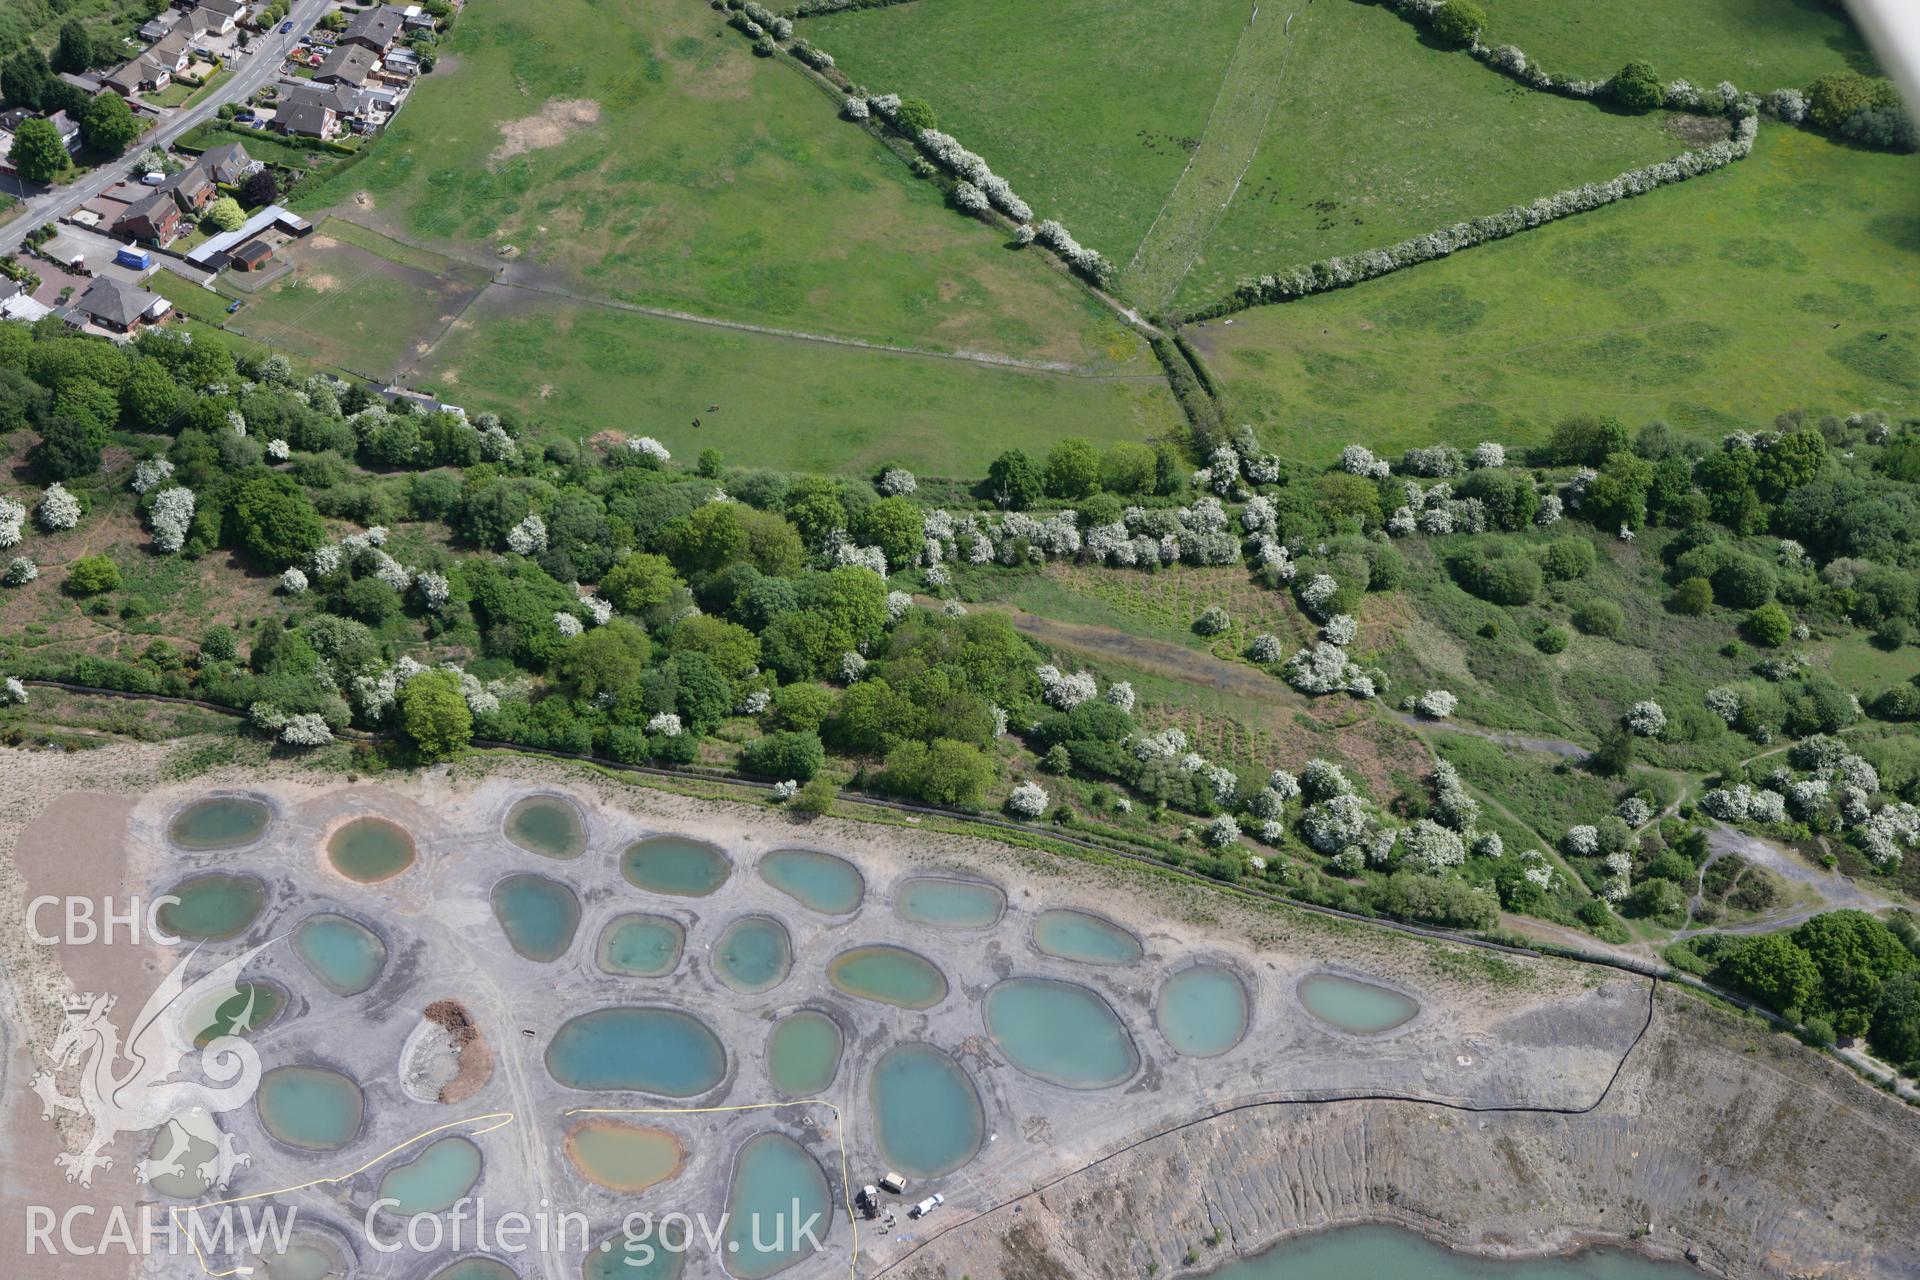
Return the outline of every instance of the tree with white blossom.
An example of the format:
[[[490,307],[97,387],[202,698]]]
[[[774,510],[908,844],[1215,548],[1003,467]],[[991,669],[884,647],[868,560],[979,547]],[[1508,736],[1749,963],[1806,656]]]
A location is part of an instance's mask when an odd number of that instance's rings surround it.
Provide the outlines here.
[[[0,582],[8,586],[22,586],[35,580],[39,575],[39,570],[35,561],[25,556],[16,556],[10,561]]]
[[[506,543],[508,550],[521,555],[534,555],[548,548],[548,533],[544,520],[536,513],[530,513],[506,533]]]
[[[78,524],[81,514],[81,505],[78,499],[60,483],[56,482],[48,487],[43,495],[36,512],[36,517],[42,528],[50,532],[70,530]]]
[[[1650,700],[1642,700],[1632,705],[1624,717],[1627,728],[1636,735],[1646,737],[1656,737],[1666,728],[1667,720],[1665,712],[1658,703]]]
[[[286,595],[297,595],[306,592],[310,586],[308,575],[297,567],[290,567],[282,572],[279,581],[279,589]]]
[[[196,503],[193,491],[184,487],[176,486],[161,491],[156,496],[148,515],[155,546],[164,553],[178,553],[183,547],[193,519]]]
[[[1050,798],[1046,789],[1033,781],[1021,782],[1013,788],[1006,801],[1006,808],[1017,817],[1032,819],[1044,813]]]

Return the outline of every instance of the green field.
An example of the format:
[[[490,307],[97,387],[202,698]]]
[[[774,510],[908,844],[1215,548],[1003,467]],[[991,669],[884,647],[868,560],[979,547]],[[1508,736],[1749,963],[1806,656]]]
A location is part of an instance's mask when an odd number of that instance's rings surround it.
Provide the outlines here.
[[[959,3],[917,3],[802,21],[798,33],[834,55],[845,74],[872,90],[923,98],[935,108],[943,128],[982,156],[1044,217],[1058,217],[1081,240],[1123,266],[1141,240],[1205,131],[1229,59],[1246,26],[1249,0],[1164,0],[1151,4],[1088,0],[1036,5],[1029,0],[963,0]]]
[[[1090,378],[995,367],[956,359],[902,355],[758,334],[648,316],[601,305],[563,303],[497,286],[473,306],[412,377],[471,409],[510,409],[579,437],[608,429],[662,439],[678,458],[713,446],[734,464],[800,470],[865,472],[888,460],[931,475],[979,478],[1000,450],[1073,434],[1103,444],[1177,431],[1181,420],[1165,384],[1156,378]]]
[[[1388,9],[1340,0],[1287,13],[1271,9],[1249,26],[1247,4],[1090,4],[1039,6],[989,0],[970,4],[911,4],[808,21],[802,27],[856,82],[928,99],[949,129],[1014,183],[1041,216],[1055,216],[1122,268],[1121,287],[1143,305],[1194,304],[1222,296],[1244,275],[1389,243],[1470,216],[1670,156],[1686,147],[1653,117],[1622,116],[1522,89],[1468,60],[1430,50]],[[1361,85],[1392,85],[1392,92],[1356,92]],[[1170,27],[1183,33],[1177,42],[1158,36]],[[1049,38],[1063,28],[1077,32],[1073,40]]]
[[[1226,296],[1243,276],[1393,243],[1453,222],[1670,157],[1689,145],[1664,127],[1663,117],[1621,115],[1522,88],[1463,57],[1448,57],[1424,45],[1390,10],[1352,0],[1329,0],[1300,12],[1292,24],[1299,47],[1289,63],[1267,133],[1201,254],[1172,297],[1183,309]],[[1356,93],[1356,85],[1393,85],[1391,94]]]
[[[1581,411],[1615,413],[1636,425],[1655,418],[1704,434],[1766,423],[1793,406],[1911,412],[1920,406],[1920,159],[1841,147],[1805,131],[1764,127],[1752,156],[1720,172],[1348,289],[1255,310],[1188,330],[1230,392],[1238,417],[1256,422],[1275,448],[1321,463],[1354,440],[1391,452],[1430,441],[1537,441],[1558,416]]]
[[[1486,42],[1517,45],[1557,78],[1606,78],[1631,58],[1647,59],[1665,80],[1683,78],[1705,88],[1729,79],[1742,89],[1763,94],[1780,87],[1802,87],[1824,73],[1849,68],[1872,73],[1874,63],[1852,23],[1832,5],[1813,0],[1599,0],[1491,0]]]
[[[122,34],[131,35],[153,10],[149,0],[8,0],[0,9],[0,58],[8,57],[30,42],[45,51],[51,51],[57,45],[59,28],[70,19],[82,22],[96,42],[107,43]]]
[[[562,0],[534,4],[475,0],[445,44],[442,63],[364,160],[296,197],[303,209],[337,208],[357,220],[422,241],[451,240],[485,253],[510,244],[516,273],[585,294],[782,327],[943,350],[977,350],[1086,367],[1152,369],[1151,356],[1137,340],[1112,341],[1113,328],[1099,306],[1039,255],[1014,252],[993,231],[944,207],[938,192],[856,126],[835,121],[836,104],[788,67],[756,57],[719,14],[691,0],[637,0],[617,6]]]

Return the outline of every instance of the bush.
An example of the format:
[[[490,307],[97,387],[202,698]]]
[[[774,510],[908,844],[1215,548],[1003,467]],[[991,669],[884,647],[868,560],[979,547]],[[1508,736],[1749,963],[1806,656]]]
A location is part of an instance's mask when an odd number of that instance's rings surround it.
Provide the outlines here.
[[[245,223],[245,216],[237,200],[230,196],[222,196],[209,203],[202,217],[203,224],[215,232],[231,232],[239,229]]]
[[[1447,0],[1434,12],[1431,22],[1431,31],[1440,39],[1455,45],[1467,45],[1485,28],[1487,17],[1485,10],[1472,0]]]
[[[938,128],[938,117],[931,105],[919,97],[905,97],[901,101],[894,119],[901,128],[911,135],[916,136],[924,131]]]
[[[1043,474],[1044,491],[1048,496],[1074,501],[1085,498],[1100,486],[1101,461],[1097,452],[1084,440],[1070,438],[1061,441],[1048,453]]]
[[[1684,579],[1675,587],[1669,602],[1674,612],[1688,616],[1698,616],[1706,613],[1713,603],[1713,591],[1711,582],[1707,578],[1695,576]]]
[[[413,742],[421,759],[427,761],[450,760],[462,753],[472,738],[472,715],[462,692],[460,675],[454,671],[434,670],[412,676],[398,693],[402,729]]]
[[[1785,643],[1791,638],[1793,627],[1791,618],[1779,604],[1770,602],[1750,612],[1745,621],[1745,632],[1754,643],[1770,648],[1776,648]]]
[[[1448,568],[1462,588],[1481,598],[1503,606],[1525,605],[1533,601],[1541,588],[1543,575],[1538,564],[1528,556],[1498,554],[1506,549],[1498,544],[1481,543],[1472,545],[1448,559]]]
[[[1645,111],[1659,107],[1665,99],[1665,87],[1650,64],[1643,60],[1628,61],[1608,84],[1609,95],[1616,103],[1630,110]]]
[[[1594,567],[1596,555],[1592,544],[1584,538],[1564,537],[1555,540],[1542,551],[1540,561],[1543,572],[1548,581],[1567,581],[1584,577]]]
[[[1545,654],[1558,654],[1564,652],[1570,641],[1570,634],[1562,627],[1547,627],[1540,632],[1534,642],[1537,649]]]
[[[837,791],[832,781],[823,775],[817,776],[805,785],[788,807],[806,816],[822,816],[830,813]]]
[[[89,597],[120,589],[123,580],[116,564],[104,554],[77,558],[69,568],[64,585],[68,593],[81,597]]]
[[[1582,603],[1573,613],[1572,620],[1575,626],[1585,634],[1616,638],[1620,635],[1624,625],[1624,617],[1618,605],[1609,600],[1593,599]]]
[[[1816,79],[1806,89],[1807,116],[1822,129],[1837,130],[1856,114],[1880,103],[1885,95],[1884,83],[1855,71],[1847,70],[1827,74]]]
[[[881,782],[893,791],[937,805],[964,808],[977,807],[998,775],[994,762],[977,747],[957,740],[941,738],[929,743],[912,741],[901,744],[888,753]]]
[[[809,781],[818,774],[825,761],[824,748],[817,733],[809,731],[784,731],[768,735],[748,745],[742,756],[742,769],[746,772],[779,780]]]

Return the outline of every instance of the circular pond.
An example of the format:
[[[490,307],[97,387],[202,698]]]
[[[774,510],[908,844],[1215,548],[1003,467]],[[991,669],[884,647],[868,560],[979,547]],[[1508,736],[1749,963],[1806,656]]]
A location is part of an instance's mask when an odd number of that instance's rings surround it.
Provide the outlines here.
[[[507,838],[518,847],[541,856],[563,860],[576,859],[584,853],[587,845],[586,829],[578,811],[572,803],[554,795],[532,795],[524,798],[514,804],[505,818],[504,828]]]
[[[572,942],[582,914],[579,899],[568,886],[543,876],[519,873],[497,882],[491,893],[493,911],[515,953],[539,963],[550,963],[566,953]]]
[[[725,883],[731,872],[731,865],[724,853],[710,845],[675,836],[661,836],[637,842],[626,850],[622,859],[622,872],[630,882],[645,891],[669,896],[706,897]]]
[[[544,1059],[552,1077],[562,1085],[581,1090],[628,1090],[678,1098],[699,1095],[719,1083],[726,1074],[726,1052],[720,1041],[704,1023],[688,1014],[668,1008],[641,1006],[600,1009],[575,1017],[562,1026],[548,1045]]]
[[[774,1087],[787,1097],[813,1096],[826,1089],[836,1075],[843,1046],[843,1035],[839,1026],[831,1017],[813,1010],[801,1010],[779,1020],[768,1037],[767,1052],[769,1074]]]
[[[792,969],[792,949],[787,929],[778,921],[768,916],[747,916],[730,923],[713,946],[713,965],[716,973],[728,987],[743,994],[757,994],[771,989],[785,980]]]
[[[843,952],[828,964],[828,979],[835,988],[850,995],[907,1009],[926,1009],[940,1003],[948,994],[948,984],[942,972],[931,962],[911,951],[888,945],[870,945]]]
[[[387,947],[376,934],[357,922],[341,915],[327,913],[309,917],[294,930],[292,941],[293,948],[310,970],[333,993],[344,997],[360,994],[375,984],[387,960]]]
[[[793,849],[771,852],[760,860],[758,872],[768,884],[812,910],[829,915],[847,915],[858,909],[864,896],[864,877],[852,863],[835,855],[814,851]]]
[[[328,841],[328,855],[333,866],[343,876],[361,883],[376,883],[400,874],[414,863],[416,856],[414,842],[405,830],[391,821],[374,817],[364,817],[349,821],[338,829]]]
[[[364,1104],[363,1094],[355,1081],[336,1071],[318,1067],[288,1066],[268,1070],[261,1078],[255,1101],[262,1124],[273,1137],[288,1145],[312,1151],[333,1151],[348,1145],[359,1132]]]
[[[1018,1070],[1042,1080],[1073,1089],[1095,1089],[1116,1085],[1131,1076],[1140,1063],[1138,1053],[1127,1030],[1107,1002],[1091,989],[1073,983],[1041,978],[1005,979],[989,990],[982,1005],[988,1035]]]
[[[635,1233],[617,1232],[588,1250],[582,1265],[583,1280],[677,1280],[682,1275],[690,1249],[663,1248],[656,1232],[641,1233],[636,1227]],[[677,1244],[680,1237],[676,1234],[670,1238]]]
[[[977,1091],[963,1068],[944,1052],[929,1044],[908,1042],[888,1050],[877,1062],[869,1089],[878,1149],[890,1166],[912,1177],[927,1178],[947,1174],[971,1161],[985,1141],[985,1118]]]
[[[1378,1034],[1402,1025],[1413,1018],[1420,1011],[1417,1002],[1401,993],[1378,985],[1330,973],[1317,973],[1305,977],[1296,988],[1301,1004],[1313,1015],[1344,1031],[1355,1034]]]
[[[380,1180],[378,1199],[397,1201],[386,1210],[402,1217],[443,1212],[462,1198],[479,1179],[482,1163],[480,1149],[466,1137],[452,1136],[433,1141],[413,1161],[391,1168]]]
[[[516,1273],[506,1265],[494,1259],[485,1257],[472,1257],[457,1261],[432,1275],[431,1280],[518,1280]]]
[[[203,850],[239,847],[251,843],[262,835],[273,818],[270,806],[258,799],[241,796],[216,796],[193,803],[178,813],[169,825],[168,836],[170,842],[181,848]]]
[[[263,1028],[275,1020],[286,1005],[286,996],[277,986],[261,981],[247,980],[237,984],[232,994],[210,996],[191,1009],[187,1018],[187,1026],[194,1031],[193,1043],[196,1048],[203,1048],[220,1036],[246,1033]]]
[[[1035,947],[1048,956],[1086,964],[1104,966],[1130,965],[1139,961],[1144,953],[1142,945],[1132,933],[1102,918],[1075,910],[1054,909],[1041,912],[1034,921],[1032,937]]]
[[[266,892],[263,882],[252,876],[213,872],[189,877],[166,892],[180,900],[160,905],[154,919],[164,933],[196,941],[218,941],[232,938],[243,932],[257,919],[265,904]]]
[[[567,1155],[581,1175],[600,1186],[634,1194],[680,1175],[687,1153],[678,1138],[670,1130],[596,1118],[582,1123],[568,1132],[566,1142]]]
[[[830,1188],[820,1164],[799,1143],[782,1133],[763,1133],[748,1139],[736,1158],[727,1200],[724,1244],[726,1269],[741,1280],[763,1280],[820,1252],[834,1220]],[[812,1219],[821,1224],[812,1239],[798,1234],[795,1227]]]
[[[998,923],[1006,907],[1006,895],[998,886],[985,882],[941,876],[918,876],[905,881],[898,890],[895,900],[896,911],[909,922],[940,929],[982,929]]]
[[[1228,1051],[1240,1042],[1248,1029],[1250,1012],[1247,991],[1239,976],[1225,966],[1194,965],[1170,977],[1161,987],[1154,1010],[1156,1025],[1173,1050],[1187,1057],[1211,1057]]]
[[[615,917],[602,931],[597,946],[597,963],[603,971],[621,976],[656,977],[669,973],[677,966],[684,947],[685,928],[671,917],[642,913],[633,913]]]
[[[350,1274],[344,1251],[337,1244],[318,1236],[296,1234],[282,1251],[260,1256],[267,1280],[344,1280]]]

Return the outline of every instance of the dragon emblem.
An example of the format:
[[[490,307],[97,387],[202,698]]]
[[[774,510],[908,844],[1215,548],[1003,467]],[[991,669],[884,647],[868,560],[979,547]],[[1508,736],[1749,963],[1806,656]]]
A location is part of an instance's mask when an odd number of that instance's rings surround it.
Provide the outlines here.
[[[91,993],[64,1000],[65,1025],[48,1054],[52,1067],[36,1074],[30,1086],[43,1103],[43,1119],[53,1119],[56,1111],[88,1116],[94,1127],[82,1151],[57,1153],[55,1160],[69,1182],[88,1187],[96,1170],[112,1168],[113,1157],[103,1154],[119,1134],[160,1130],[150,1158],[137,1161],[134,1174],[143,1183],[162,1175],[182,1176],[195,1145],[214,1150],[212,1157],[194,1167],[199,1177],[213,1186],[225,1188],[235,1169],[251,1162],[211,1118],[245,1104],[257,1091],[262,1071],[257,1050],[241,1036],[253,1026],[255,987],[241,988],[237,975],[270,941],[225,962],[189,984],[186,975],[197,948],[167,975],[136,1017],[124,1040],[110,1016],[118,999]],[[61,1093],[55,1074],[77,1070],[77,1095]],[[178,1078],[188,1057],[197,1053],[201,1080]],[[211,1016],[216,1034],[203,1047],[195,1044]],[[244,997],[240,1009],[230,1017],[218,1013]]]

